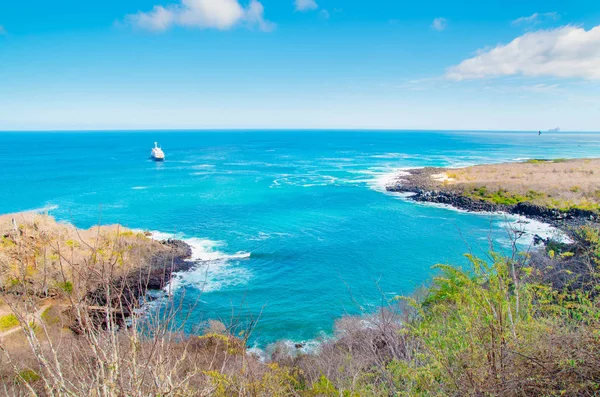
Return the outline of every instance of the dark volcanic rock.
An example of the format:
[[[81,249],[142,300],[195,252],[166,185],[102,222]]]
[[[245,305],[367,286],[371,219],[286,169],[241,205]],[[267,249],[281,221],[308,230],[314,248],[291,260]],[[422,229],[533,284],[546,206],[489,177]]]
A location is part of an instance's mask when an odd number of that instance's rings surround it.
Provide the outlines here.
[[[429,167],[420,169],[409,170],[409,175],[403,176],[394,184],[386,187],[387,192],[414,193],[407,198],[414,201],[444,204],[460,209],[473,212],[503,212],[516,215],[520,215],[547,223],[562,229],[587,223],[600,221],[600,216],[592,211],[577,209],[572,209],[568,211],[562,211],[537,205],[527,202],[523,202],[513,205],[495,204],[487,201],[475,199],[464,195],[459,191],[454,191],[451,186],[444,186],[430,177],[433,175],[443,173],[447,169]]]
[[[170,281],[173,273],[189,270],[195,264],[187,259],[191,258],[192,252],[190,246],[181,240],[177,240],[169,239],[161,243],[171,248],[170,252],[162,252],[155,254],[152,258],[149,268],[149,272],[147,282],[147,289],[152,290],[161,290]]]
[[[109,306],[120,309],[122,316],[126,317],[130,315],[132,310],[139,306],[139,300],[150,290],[162,290],[171,279],[174,273],[188,270],[194,266],[194,262],[188,260],[192,255],[191,247],[183,241],[170,239],[162,242],[163,245],[168,246],[169,250],[156,252],[147,265],[122,277],[115,278],[111,283],[111,292],[109,295],[103,285],[87,295],[91,305],[102,307]]]

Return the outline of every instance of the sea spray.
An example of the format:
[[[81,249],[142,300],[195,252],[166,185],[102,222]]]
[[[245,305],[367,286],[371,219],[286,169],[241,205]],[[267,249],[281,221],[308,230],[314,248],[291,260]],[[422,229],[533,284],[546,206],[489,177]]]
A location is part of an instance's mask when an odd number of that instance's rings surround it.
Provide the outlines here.
[[[224,242],[194,237],[186,237],[182,234],[173,234],[156,231],[151,231],[152,237],[157,240],[180,239],[189,245],[192,250],[192,257],[188,260],[196,263],[196,267],[184,272],[174,273],[171,282],[165,287],[165,291],[172,293],[183,287],[194,287],[203,292],[217,291],[223,287],[247,283],[251,277],[250,271],[244,267],[238,266],[238,262],[251,257],[251,253],[245,252],[239,252],[232,254],[227,254],[216,249],[227,246]]]

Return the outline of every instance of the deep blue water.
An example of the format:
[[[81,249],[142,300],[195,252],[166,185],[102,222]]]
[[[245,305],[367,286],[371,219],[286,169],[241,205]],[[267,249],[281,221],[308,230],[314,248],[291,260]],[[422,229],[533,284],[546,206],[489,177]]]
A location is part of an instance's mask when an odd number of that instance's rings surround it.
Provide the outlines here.
[[[333,322],[342,315],[379,306],[384,296],[411,292],[432,274],[431,266],[437,263],[465,263],[467,244],[479,252],[486,252],[489,233],[499,247],[506,243],[505,217],[458,212],[450,209],[412,203],[384,192],[385,177],[398,168],[423,166],[455,166],[529,158],[600,157],[600,134],[546,133],[541,136],[533,133],[300,131],[242,132],[138,132],[32,133],[0,133],[0,185],[0,213],[49,208],[52,216],[86,228],[96,224],[120,223],[129,227],[179,235],[194,244],[196,257],[207,260],[196,271],[183,275],[173,287],[191,305],[204,290],[190,320],[193,324],[209,318],[229,319],[233,310],[242,317],[262,314],[253,338],[261,346],[278,339],[307,340],[331,331]],[[168,158],[163,164],[147,160],[154,141],[160,142]]]

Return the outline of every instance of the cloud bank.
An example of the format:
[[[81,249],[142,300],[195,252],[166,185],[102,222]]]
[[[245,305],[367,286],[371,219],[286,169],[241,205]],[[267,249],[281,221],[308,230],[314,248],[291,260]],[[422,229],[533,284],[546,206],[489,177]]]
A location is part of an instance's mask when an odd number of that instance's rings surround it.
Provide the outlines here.
[[[547,76],[566,78],[578,78],[590,80],[600,80],[600,25],[589,30],[579,27],[569,25],[551,30],[541,30],[524,34],[505,45],[499,45],[489,50],[480,50],[477,56],[465,60],[447,70],[446,77],[453,80],[464,80],[517,75],[538,77]]]
[[[175,26],[194,27],[192,28],[226,30],[244,24],[251,28],[257,28],[263,31],[270,31],[274,28],[274,24],[264,19],[264,7],[258,0],[252,0],[245,9],[237,0],[180,0],[179,4],[168,6],[156,5],[151,11],[128,15],[125,20],[138,27],[148,30],[161,32]]]

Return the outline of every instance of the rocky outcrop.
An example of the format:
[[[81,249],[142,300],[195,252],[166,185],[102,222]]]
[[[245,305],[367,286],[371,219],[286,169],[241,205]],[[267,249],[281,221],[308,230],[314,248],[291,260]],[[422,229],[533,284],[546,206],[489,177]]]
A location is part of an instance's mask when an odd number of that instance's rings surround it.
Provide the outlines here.
[[[488,201],[476,199],[465,195],[460,191],[453,190],[451,186],[444,187],[442,183],[432,179],[432,175],[439,174],[445,171],[444,169],[430,167],[408,171],[409,175],[403,176],[393,184],[386,187],[387,192],[411,193],[408,199],[419,202],[425,202],[449,205],[462,210],[474,212],[501,212],[523,216],[548,223],[556,227],[565,228],[591,222],[600,222],[600,216],[594,212],[580,209],[572,209],[564,211],[537,205],[527,202],[521,202],[513,205],[497,204]]]
[[[191,247],[186,243],[180,240],[168,239],[161,243],[171,249],[169,251],[156,253],[152,258],[149,268],[149,272],[147,289],[152,290],[162,290],[171,279],[173,273],[186,271],[194,266],[194,262],[188,260],[192,257]]]
[[[138,307],[141,299],[151,290],[162,290],[172,278],[174,273],[188,270],[194,266],[195,262],[187,260],[192,256],[191,247],[183,241],[169,239],[161,243],[169,249],[157,251],[145,265],[123,277],[119,277],[112,281],[110,285],[111,294],[107,294],[106,286],[102,285],[88,294],[88,299],[91,305],[102,307],[110,306],[120,310],[123,317],[130,315],[132,310]]]

